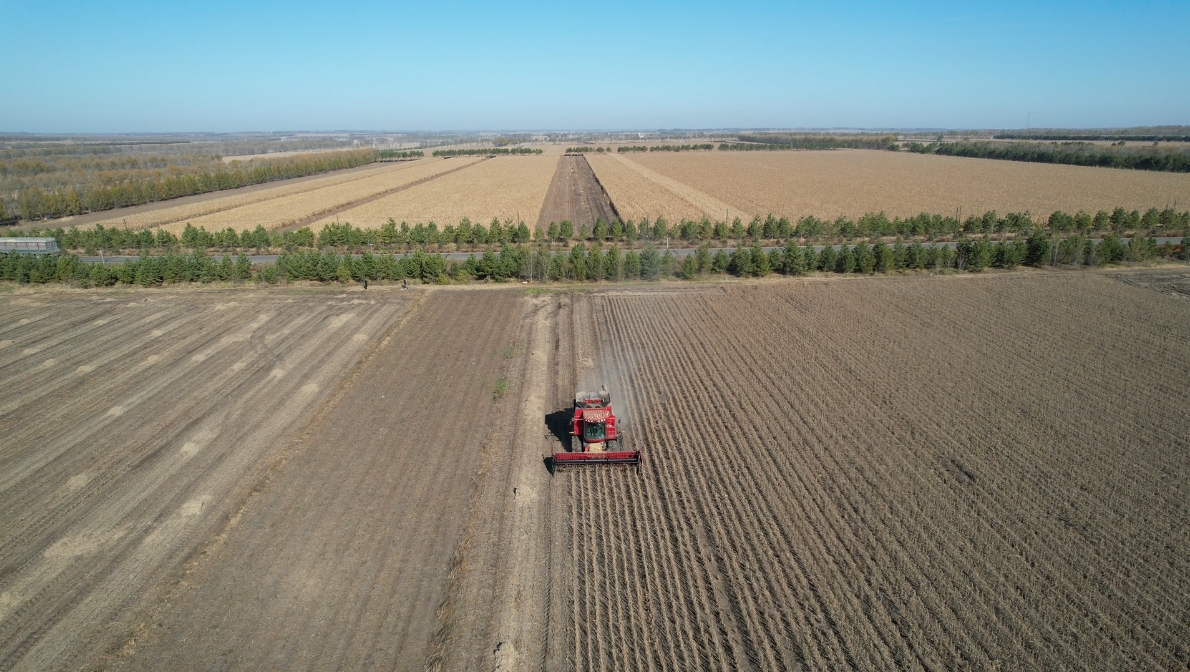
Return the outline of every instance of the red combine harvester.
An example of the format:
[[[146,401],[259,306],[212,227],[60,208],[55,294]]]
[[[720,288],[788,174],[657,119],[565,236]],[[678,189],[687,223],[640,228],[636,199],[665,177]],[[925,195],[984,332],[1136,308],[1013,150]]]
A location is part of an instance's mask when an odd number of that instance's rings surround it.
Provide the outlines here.
[[[628,448],[626,434],[618,429],[616,418],[612,411],[610,394],[604,386],[598,393],[577,392],[575,396],[574,413],[572,421],[570,450],[553,453],[553,467],[598,464],[618,464],[639,465],[641,460],[640,451]]]

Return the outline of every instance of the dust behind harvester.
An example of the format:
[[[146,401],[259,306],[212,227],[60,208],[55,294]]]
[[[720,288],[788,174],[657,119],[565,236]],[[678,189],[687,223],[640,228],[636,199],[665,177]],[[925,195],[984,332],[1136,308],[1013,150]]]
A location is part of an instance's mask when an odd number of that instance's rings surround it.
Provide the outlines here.
[[[576,465],[605,464],[619,464],[638,465],[641,459],[639,450],[633,450],[628,444],[626,435],[619,426],[612,410],[610,394],[605,386],[597,392],[576,392],[570,437],[570,449],[553,453],[553,467]]]

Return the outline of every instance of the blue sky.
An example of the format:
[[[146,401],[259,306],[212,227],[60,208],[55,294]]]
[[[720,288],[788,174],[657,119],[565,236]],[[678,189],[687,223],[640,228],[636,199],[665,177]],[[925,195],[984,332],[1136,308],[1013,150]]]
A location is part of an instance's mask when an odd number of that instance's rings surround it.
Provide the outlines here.
[[[329,130],[479,130],[758,127],[897,127],[996,128],[1120,126],[1190,123],[1190,2],[934,2],[899,5],[879,2],[789,3],[658,3],[288,2],[114,3],[5,0],[0,6],[7,44],[0,62],[0,132],[105,132]]]

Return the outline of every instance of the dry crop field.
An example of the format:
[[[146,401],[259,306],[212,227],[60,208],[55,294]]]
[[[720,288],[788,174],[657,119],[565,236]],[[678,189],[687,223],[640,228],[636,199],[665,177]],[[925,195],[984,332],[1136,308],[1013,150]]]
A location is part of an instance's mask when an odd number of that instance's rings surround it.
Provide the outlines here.
[[[246,188],[231,194],[217,192],[187,199],[184,204],[149,209],[137,208],[138,214],[124,215],[119,210],[110,212],[108,218],[91,223],[132,228],[164,228],[178,235],[187,223],[204,227],[210,231],[231,227],[237,230],[252,229],[259,225],[271,230],[351,207],[360,201],[381,196],[416,182],[437,176],[476,162],[477,158],[467,157],[444,161],[440,159],[424,159],[408,162],[376,164],[363,170],[343,171],[315,179],[286,181],[267,188]]]
[[[519,288],[80,292],[9,293],[0,304],[0,508],[0,667],[16,669],[627,669],[1184,669],[1190,661],[1190,462],[1189,305],[1173,275],[1109,273],[1012,273],[969,276],[793,280],[624,287],[580,293],[525,293]],[[645,461],[641,468],[594,468],[549,474],[542,457],[558,447],[574,389],[605,382]]]
[[[964,216],[994,210],[1001,212],[1030,212],[1043,217],[1056,210],[1092,212],[1119,207],[1142,210],[1190,202],[1190,174],[1054,165],[866,150],[836,150],[832,151],[664,152],[595,157],[591,163],[623,217],[637,219],[662,214],[671,219],[723,218],[725,207],[746,221],[751,215],[850,217],[882,211],[891,216],[910,216],[923,212],[953,215],[960,207]]]
[[[337,212],[334,217],[325,217],[315,225],[316,229],[331,221],[349,222],[361,228],[377,228],[391,218],[397,222],[454,224],[465,217],[474,222],[486,223],[493,219],[534,222],[540,212],[560,157],[553,153],[523,156],[499,156],[485,160],[465,171],[460,171],[358,206]],[[448,164],[469,159],[460,157],[448,160]]]

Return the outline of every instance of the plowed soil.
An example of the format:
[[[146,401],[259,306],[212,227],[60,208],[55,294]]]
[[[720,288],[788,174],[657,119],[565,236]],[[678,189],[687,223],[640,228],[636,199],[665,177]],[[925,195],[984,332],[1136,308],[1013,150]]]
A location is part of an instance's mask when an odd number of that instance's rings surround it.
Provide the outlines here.
[[[600,184],[585,156],[562,156],[559,161],[537,221],[537,227],[545,229],[552,222],[571,221],[577,227],[586,226],[591,228],[599,217],[607,224],[619,217],[607,193]]]
[[[300,429],[399,320],[411,301],[405,294],[218,292],[145,291],[84,293],[54,292],[2,297],[0,319],[0,669],[77,669],[119,649],[156,602],[162,589],[236,513],[285,452],[288,435]]]
[[[596,469],[569,476],[573,581],[563,589],[570,603],[568,667],[575,669],[1184,669],[1190,661],[1190,512],[1184,502],[1190,483],[1190,389],[1184,384],[1190,371],[1190,305],[1179,299],[1083,273],[1073,276],[930,279],[740,286],[698,294],[609,294],[590,297],[589,322],[574,325],[577,361],[591,357],[598,377],[611,380],[647,459],[642,473]]]
[[[0,667],[17,669],[706,669],[1185,669],[1190,662],[1190,512],[1185,503],[1190,487],[1190,306],[1168,277],[1111,272],[659,285],[527,296],[515,289],[89,293],[9,294],[0,308]],[[606,382],[631,443],[645,451],[643,467],[574,468],[550,476],[543,458],[564,443],[572,392]]]

